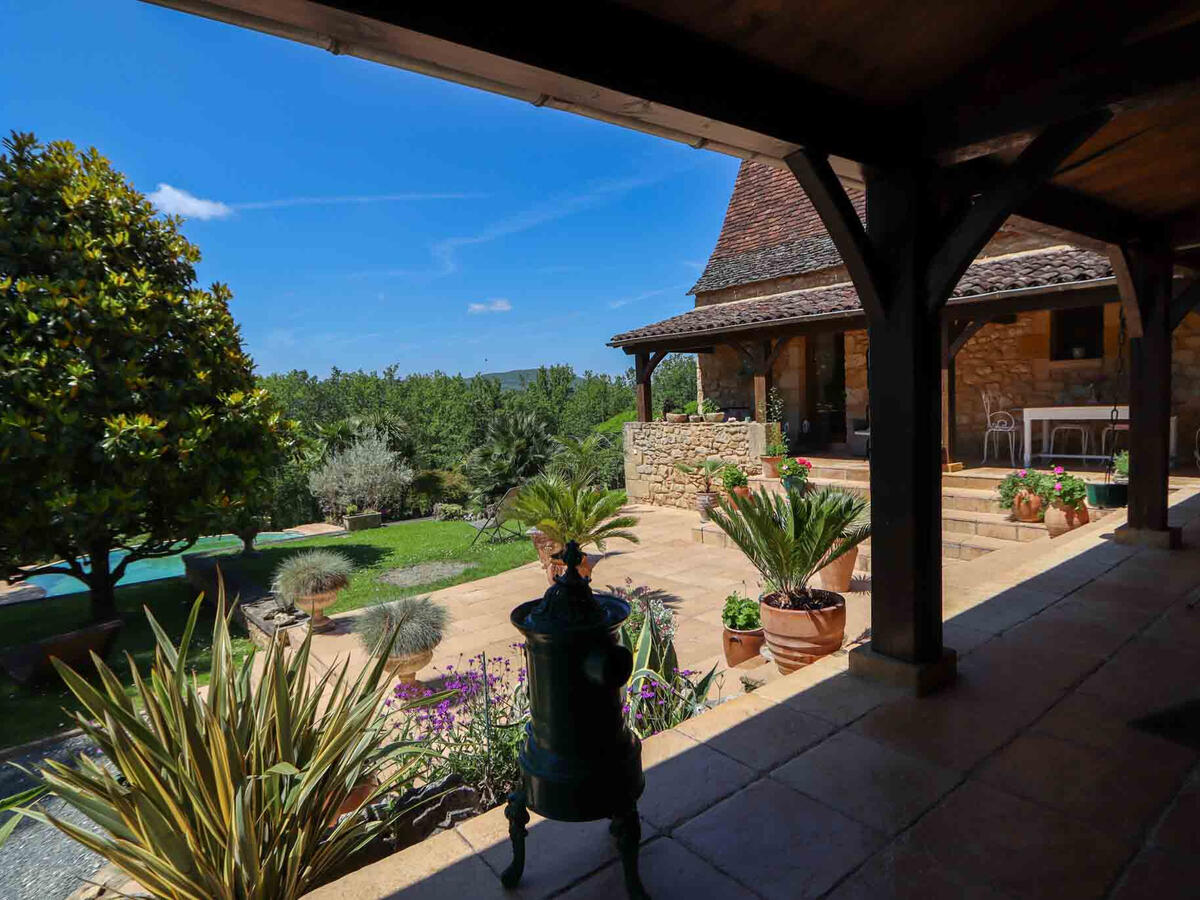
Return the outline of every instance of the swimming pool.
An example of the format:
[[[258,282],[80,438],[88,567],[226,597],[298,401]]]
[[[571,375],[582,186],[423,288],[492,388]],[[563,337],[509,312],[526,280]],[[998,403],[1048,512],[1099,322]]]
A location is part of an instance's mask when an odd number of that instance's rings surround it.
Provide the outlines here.
[[[138,560],[130,563],[118,585],[132,584],[183,576],[185,572],[182,555],[216,550],[241,548],[241,540],[233,534],[203,536],[188,550],[168,556]],[[27,583],[41,587],[49,597],[59,596],[87,591],[87,586],[73,576],[57,574],[46,574],[27,578]],[[303,537],[298,532],[262,532],[255,539],[256,545]],[[110,567],[117,565],[127,552],[119,550],[110,552]],[[84,569],[89,568],[86,559],[81,559]]]

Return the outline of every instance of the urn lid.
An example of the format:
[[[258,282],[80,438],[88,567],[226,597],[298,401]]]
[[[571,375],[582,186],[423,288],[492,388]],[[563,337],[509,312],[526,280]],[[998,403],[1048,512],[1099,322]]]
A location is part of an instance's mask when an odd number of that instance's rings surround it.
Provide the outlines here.
[[[570,540],[560,555],[566,566],[566,572],[558,576],[541,599],[523,604],[514,610],[512,616],[513,624],[524,632],[545,633],[595,627],[611,628],[626,618],[629,612],[628,604],[612,594],[593,592],[588,579],[579,574],[578,568],[584,557],[577,542]]]

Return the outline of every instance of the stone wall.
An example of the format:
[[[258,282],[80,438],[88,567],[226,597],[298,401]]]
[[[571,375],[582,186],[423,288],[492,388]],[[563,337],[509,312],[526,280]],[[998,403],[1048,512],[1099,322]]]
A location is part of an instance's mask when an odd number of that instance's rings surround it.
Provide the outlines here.
[[[676,471],[675,463],[693,464],[702,459],[718,459],[736,464],[750,475],[762,474],[760,458],[765,446],[765,426],[759,423],[669,423],[657,421],[648,423],[634,422],[626,423],[623,431],[626,489],[631,501],[689,508],[693,506],[697,485],[695,479]]]

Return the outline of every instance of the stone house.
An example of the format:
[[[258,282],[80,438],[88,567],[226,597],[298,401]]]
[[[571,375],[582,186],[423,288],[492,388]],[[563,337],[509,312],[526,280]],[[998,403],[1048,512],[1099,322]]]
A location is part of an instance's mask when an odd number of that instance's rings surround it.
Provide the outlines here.
[[[783,402],[783,417],[793,452],[865,452],[869,427],[866,320],[845,266],[813,205],[790,172],[748,160],[741,164],[716,246],[694,288],[695,307],[683,314],[614,336],[609,343],[633,355],[646,386],[639,394],[640,419],[657,418],[648,398],[649,370],[668,352],[696,353],[699,401],[708,398],[736,418],[766,421],[766,400],[774,388]],[[984,398],[1017,416],[1024,407],[1128,402],[1128,351],[1123,335],[1119,293],[1110,260],[1101,250],[1071,246],[1030,222],[1010,219],[961,278],[945,311],[943,329],[944,439],[948,459],[979,459],[985,430]],[[1191,313],[1174,332],[1173,411],[1178,417],[1179,461],[1191,461],[1194,435],[1200,424],[1200,314]],[[848,195],[862,218],[865,195],[849,189]],[[1087,425],[1093,447],[1100,443],[1100,425]],[[1079,452],[1075,436],[1069,452]]]

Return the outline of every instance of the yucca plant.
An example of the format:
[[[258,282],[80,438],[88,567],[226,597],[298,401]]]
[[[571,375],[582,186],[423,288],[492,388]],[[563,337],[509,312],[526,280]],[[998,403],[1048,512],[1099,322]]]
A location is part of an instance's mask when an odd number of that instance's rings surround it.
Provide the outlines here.
[[[818,609],[822,606],[807,586],[817,571],[847,553],[870,535],[870,509],[868,501],[857,494],[827,487],[807,492],[793,486],[781,495],[761,489],[745,497],[721,500],[719,508],[711,511],[711,519],[742,551],[772,589],[780,593],[780,606],[785,609]]]
[[[609,539],[621,539],[636,543],[640,540],[630,530],[639,520],[632,515],[620,515],[620,511],[627,501],[625,491],[596,488],[582,481],[550,473],[543,473],[529,480],[520,490],[513,505],[513,515],[527,526],[536,528],[554,542],[562,546],[573,540],[581,547],[594,546],[603,552]]]
[[[211,652],[211,679],[205,696],[189,671],[189,649],[201,602],[195,603],[177,648],[146,610],[158,646],[147,680],[129,659],[136,694],[133,699],[103,661],[93,656],[102,684],[97,688],[57,659],[53,663],[83,708],[73,718],[108,761],[80,756],[72,766],[48,759],[34,775],[42,789],[60,798],[100,826],[99,835],[26,804],[19,812],[51,825],[118,866],[156,897],[184,900],[289,900],[313,889],[406,810],[396,810],[369,822],[364,807],[411,781],[426,752],[419,743],[398,739],[380,712],[386,688],[382,656],[350,680],[346,663],[310,681],[308,675],[309,641],[289,657],[277,642],[266,652],[259,679],[252,658],[235,667],[223,592],[219,595]],[[365,783],[376,786],[356,805],[350,793]],[[354,808],[339,820],[344,804]]]

